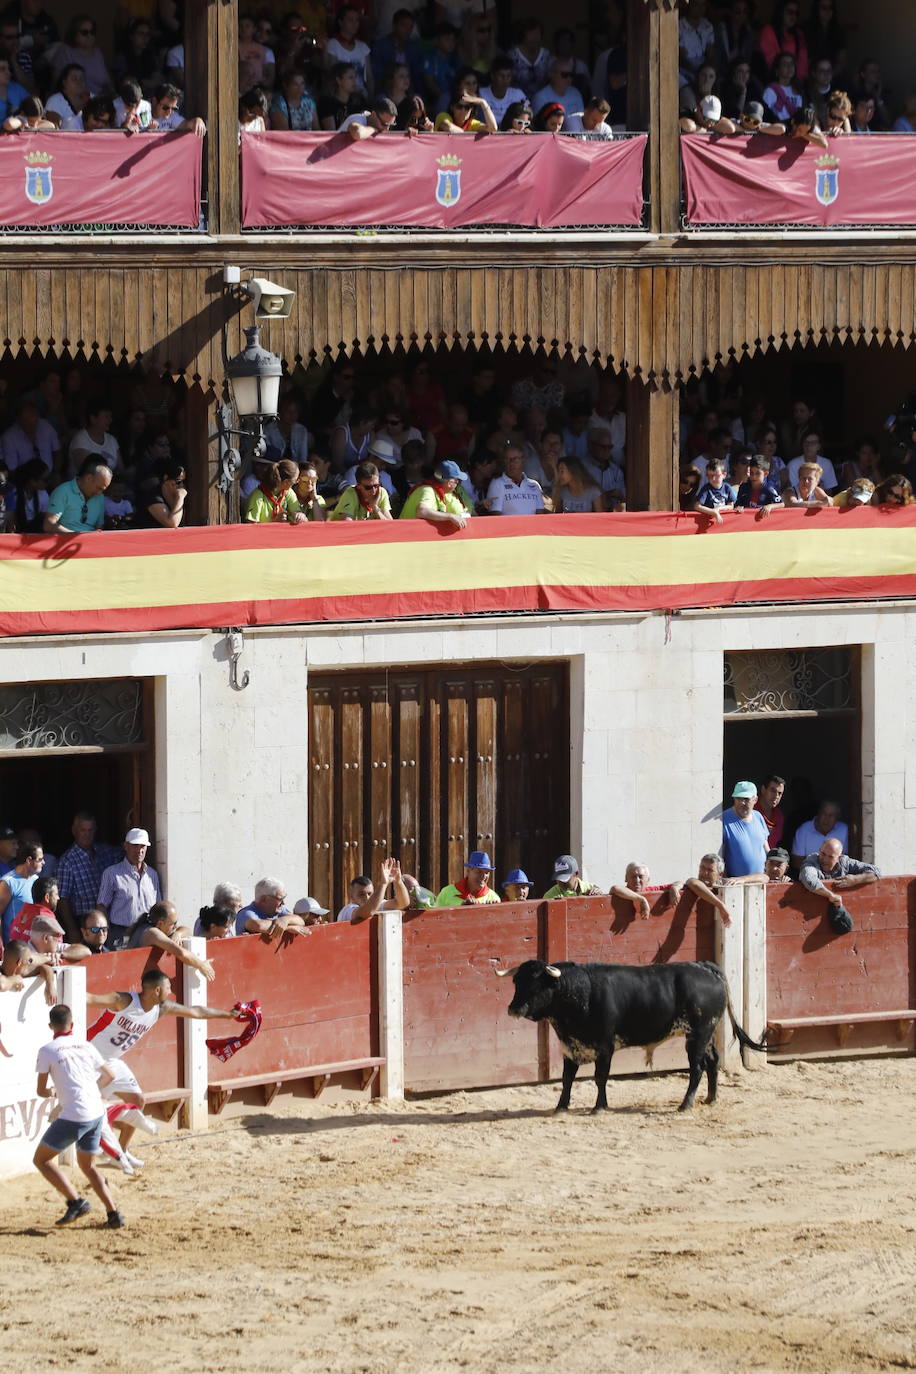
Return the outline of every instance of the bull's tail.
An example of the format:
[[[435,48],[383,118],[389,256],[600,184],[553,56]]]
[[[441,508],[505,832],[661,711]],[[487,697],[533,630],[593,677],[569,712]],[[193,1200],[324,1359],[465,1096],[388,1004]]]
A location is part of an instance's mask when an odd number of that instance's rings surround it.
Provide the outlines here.
[[[767,1036],[767,1030],[765,1029],[760,1042],[754,1042],[737,1020],[732,1005],[728,980],[721,974],[725,987],[728,1013],[733,1032],[742,1047],[759,1052],[766,1052],[767,1048],[766,1042]]]

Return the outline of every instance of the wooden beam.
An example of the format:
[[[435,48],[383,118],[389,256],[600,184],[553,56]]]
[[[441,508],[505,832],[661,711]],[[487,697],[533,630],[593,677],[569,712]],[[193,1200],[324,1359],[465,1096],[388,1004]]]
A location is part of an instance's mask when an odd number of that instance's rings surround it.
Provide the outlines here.
[[[649,228],[655,234],[674,234],[678,231],[680,212],[680,174],[677,135],[678,98],[678,12],[676,0],[647,0],[643,4],[630,5],[628,11],[628,49],[627,113],[629,128],[647,131],[649,136],[645,168],[645,190],[649,205]]]
[[[204,167],[204,194],[208,203],[207,220],[210,233],[233,234],[240,231],[240,202],[237,105],[238,101],[238,0],[198,0],[185,8],[185,53],[188,114],[201,116],[207,124]]]
[[[678,391],[668,384],[648,383],[633,379],[628,382],[627,423],[627,478],[628,508],[632,510],[676,510],[678,495],[679,403]]]

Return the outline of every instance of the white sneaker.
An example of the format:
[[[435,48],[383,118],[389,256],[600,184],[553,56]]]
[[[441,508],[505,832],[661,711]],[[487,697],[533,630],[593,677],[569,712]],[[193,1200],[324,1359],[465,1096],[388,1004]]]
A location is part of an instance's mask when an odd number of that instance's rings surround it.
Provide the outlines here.
[[[124,1156],[134,1171],[140,1169],[145,1165],[145,1160],[132,1154],[128,1151],[124,1151]]]
[[[120,1114],[119,1121],[131,1125],[144,1131],[149,1135],[156,1136],[159,1132],[159,1123],[145,1115],[139,1108],[132,1108]]]
[[[123,1171],[126,1176],[130,1177],[135,1175],[136,1171],[134,1166],[126,1152],[122,1152],[115,1161],[120,1169]]]

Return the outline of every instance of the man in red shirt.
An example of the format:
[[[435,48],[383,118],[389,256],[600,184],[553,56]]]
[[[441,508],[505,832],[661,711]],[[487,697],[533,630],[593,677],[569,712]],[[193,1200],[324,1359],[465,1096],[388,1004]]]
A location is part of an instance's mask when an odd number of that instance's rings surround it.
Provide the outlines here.
[[[22,905],[12,922],[10,938],[28,941],[31,936],[32,924],[36,916],[42,915],[55,921],[59,898],[59,891],[56,877],[45,877],[41,876],[35,879],[32,888],[32,901]]]
[[[784,813],[779,808],[785,789],[785,780],[777,775],[769,775],[761,782],[756,807],[766,823],[769,840],[769,848],[776,848],[781,845],[785,823]]]

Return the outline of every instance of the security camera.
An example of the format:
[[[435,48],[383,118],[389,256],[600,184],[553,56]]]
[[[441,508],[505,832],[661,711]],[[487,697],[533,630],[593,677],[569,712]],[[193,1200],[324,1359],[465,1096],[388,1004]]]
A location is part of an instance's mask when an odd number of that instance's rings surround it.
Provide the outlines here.
[[[266,279],[254,277],[247,281],[246,290],[255,307],[255,319],[260,320],[290,317],[295,292],[274,283]]]

